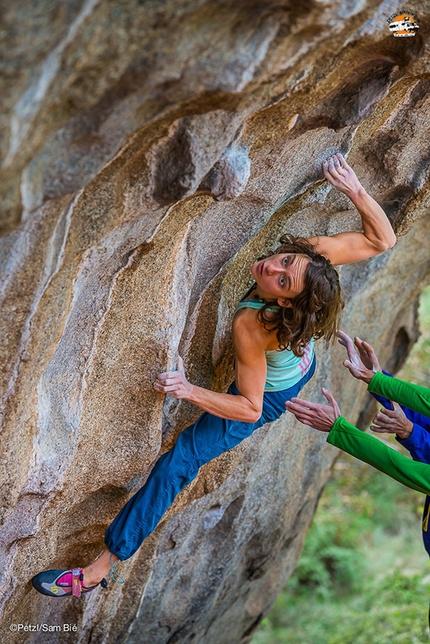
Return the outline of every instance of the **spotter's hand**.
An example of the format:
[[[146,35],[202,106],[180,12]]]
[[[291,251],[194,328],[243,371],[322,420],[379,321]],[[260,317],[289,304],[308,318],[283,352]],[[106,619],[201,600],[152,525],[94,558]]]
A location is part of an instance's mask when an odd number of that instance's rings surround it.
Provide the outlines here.
[[[314,403],[298,398],[294,398],[286,402],[286,407],[296,418],[300,422],[315,429],[326,432],[330,431],[337,418],[341,415],[340,409],[331,392],[322,387],[322,391],[329,404],[322,404]]]
[[[376,354],[372,346],[355,336],[354,342],[345,332],[338,330],[337,332],[338,342],[347,349],[348,359],[342,363],[350,372],[354,377],[363,381],[369,383],[372,378],[377,371],[382,371]]]
[[[409,421],[399,404],[395,402],[391,402],[393,409],[387,409],[383,408],[375,417],[373,420],[374,425],[369,426],[371,430],[378,433],[386,433],[395,434],[402,440],[408,438],[412,432],[413,428],[413,423]]]
[[[182,358],[178,355],[178,370],[159,374],[156,380],[153,384],[154,388],[160,393],[169,394],[179,399],[188,399],[194,386],[186,380],[184,369],[184,364]]]
[[[342,154],[338,153],[332,156],[331,156],[323,162],[323,170],[325,178],[337,189],[348,196],[359,193],[363,188],[354,171],[348,164]]]

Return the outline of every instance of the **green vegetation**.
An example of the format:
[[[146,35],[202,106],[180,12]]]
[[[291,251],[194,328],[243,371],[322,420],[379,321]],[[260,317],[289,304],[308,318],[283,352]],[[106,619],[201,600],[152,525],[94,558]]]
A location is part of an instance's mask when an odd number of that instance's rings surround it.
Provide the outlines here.
[[[430,285],[423,292],[420,299],[419,314],[420,328],[422,334],[413,348],[403,369],[398,375],[402,378],[406,380],[425,387],[430,387]]]
[[[423,497],[347,455],[342,455],[335,465],[334,477],[326,487],[312,526],[307,536],[303,553],[295,572],[259,631],[253,638],[253,644],[409,644],[426,642],[428,601],[430,596],[430,566],[421,542],[420,525]]]
[[[334,476],[326,486],[296,570],[268,617],[263,620],[261,627],[252,640],[252,644],[423,644],[429,641],[427,618],[430,594],[430,565],[421,540],[421,518],[424,496],[402,486],[383,474],[343,453],[334,466]],[[430,286],[422,294],[420,309],[421,338],[416,344],[400,377],[424,386],[430,386]]]

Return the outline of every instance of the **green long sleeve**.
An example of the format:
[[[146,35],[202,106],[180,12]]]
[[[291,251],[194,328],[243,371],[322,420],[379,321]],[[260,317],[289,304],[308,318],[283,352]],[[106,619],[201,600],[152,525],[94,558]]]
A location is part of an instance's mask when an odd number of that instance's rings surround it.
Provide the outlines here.
[[[426,416],[430,417],[430,389],[409,383],[377,372],[373,377],[368,386],[369,392],[378,394],[418,412]]]
[[[413,461],[384,444],[377,439],[359,430],[348,422],[341,416],[335,422],[327,437],[327,442],[343,450],[378,469],[406,486],[430,496],[430,464]]]

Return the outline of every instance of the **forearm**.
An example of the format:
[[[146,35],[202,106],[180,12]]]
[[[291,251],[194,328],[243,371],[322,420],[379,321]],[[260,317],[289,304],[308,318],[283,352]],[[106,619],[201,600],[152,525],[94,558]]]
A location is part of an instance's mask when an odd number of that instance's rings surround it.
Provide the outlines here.
[[[230,420],[234,420],[251,423],[256,422],[260,417],[262,412],[260,404],[251,401],[244,396],[240,395],[222,394],[193,385],[190,395],[186,399],[203,410],[216,416]]]
[[[379,394],[389,399],[414,410],[428,417],[430,416],[430,390],[426,388],[391,377],[376,372],[370,381],[368,386],[369,392]]]
[[[355,190],[348,195],[360,214],[362,220],[363,234],[372,245],[379,252],[383,252],[394,246],[396,242],[396,237],[389,221],[384,211],[374,199],[360,185],[360,189]]]
[[[405,439],[397,439],[402,446],[409,451],[414,460],[429,464],[430,462],[430,434],[425,428],[414,422],[412,433]]]
[[[380,441],[373,437],[360,431],[340,416],[336,421],[328,435],[327,442],[341,449],[367,463],[405,485],[425,494],[430,494],[430,465],[413,461],[385,445]]]

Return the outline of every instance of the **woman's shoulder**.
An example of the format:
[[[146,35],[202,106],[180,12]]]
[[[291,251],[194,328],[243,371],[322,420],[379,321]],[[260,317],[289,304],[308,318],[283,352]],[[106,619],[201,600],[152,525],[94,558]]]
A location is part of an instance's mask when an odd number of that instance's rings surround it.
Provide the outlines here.
[[[247,306],[241,306],[236,309],[235,314],[233,320],[233,327],[241,328],[245,327],[262,326],[258,319],[258,313],[261,307]],[[240,301],[244,304],[249,301]]]
[[[261,346],[262,350],[266,350],[268,341],[272,333],[268,331],[258,317],[259,309],[253,308],[241,308],[236,314],[233,320],[232,329],[234,343],[251,341],[256,345]]]

